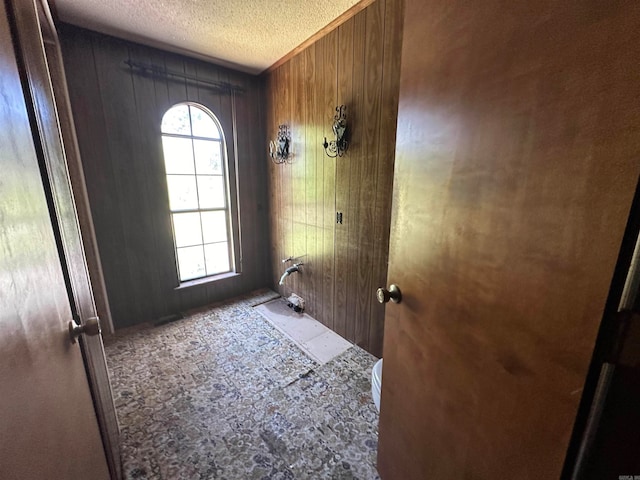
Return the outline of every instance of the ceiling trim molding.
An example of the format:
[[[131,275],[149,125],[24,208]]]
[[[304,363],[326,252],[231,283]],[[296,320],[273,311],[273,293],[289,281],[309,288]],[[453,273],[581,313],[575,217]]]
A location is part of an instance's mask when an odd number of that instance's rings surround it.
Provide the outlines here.
[[[338,27],[375,2],[377,0],[361,0],[360,2],[354,5],[338,17],[328,24],[281,58],[269,67],[261,72],[261,74],[265,74],[270,73],[285,63],[324,36]]]

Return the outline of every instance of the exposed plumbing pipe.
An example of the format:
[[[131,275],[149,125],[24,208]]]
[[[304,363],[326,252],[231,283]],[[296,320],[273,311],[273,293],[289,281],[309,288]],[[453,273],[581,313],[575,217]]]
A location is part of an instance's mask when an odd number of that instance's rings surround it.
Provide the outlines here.
[[[284,282],[285,278],[292,274],[296,272],[299,272],[299,267],[303,265],[302,263],[297,263],[287,268],[283,274],[280,280],[279,285],[284,285]]]

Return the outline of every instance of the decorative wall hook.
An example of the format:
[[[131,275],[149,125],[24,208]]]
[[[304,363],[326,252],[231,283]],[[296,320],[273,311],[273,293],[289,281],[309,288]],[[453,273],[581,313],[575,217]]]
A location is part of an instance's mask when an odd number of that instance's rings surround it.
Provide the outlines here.
[[[290,156],[289,146],[290,148],[290,137],[289,130],[287,125],[279,125],[278,129],[277,140],[275,141],[270,141],[269,148],[270,157],[275,164],[281,164],[287,162]]]
[[[347,136],[348,134],[346,118],[346,105],[342,105],[336,107],[336,113],[332,127],[333,132],[335,136],[335,140],[328,142],[326,136],[322,145],[324,148],[327,155],[331,158],[342,157],[348,148],[348,141]]]

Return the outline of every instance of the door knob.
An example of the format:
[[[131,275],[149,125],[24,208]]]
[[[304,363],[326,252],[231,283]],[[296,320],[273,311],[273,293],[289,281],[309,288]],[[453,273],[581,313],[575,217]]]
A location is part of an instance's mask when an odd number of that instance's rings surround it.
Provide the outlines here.
[[[402,295],[400,290],[397,285],[391,284],[388,290],[382,287],[377,289],[377,298],[380,304],[388,303],[390,299],[393,303],[401,303]]]
[[[70,338],[72,343],[76,343],[77,338],[82,334],[93,336],[101,334],[101,330],[99,321],[99,317],[91,317],[85,321],[83,325],[79,325],[73,320],[69,321],[69,332]]]

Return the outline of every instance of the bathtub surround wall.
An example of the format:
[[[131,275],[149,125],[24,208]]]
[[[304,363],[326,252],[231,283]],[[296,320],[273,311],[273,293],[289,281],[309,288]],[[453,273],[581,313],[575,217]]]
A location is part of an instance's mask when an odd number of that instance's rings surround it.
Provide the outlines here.
[[[184,310],[236,295],[266,285],[268,281],[267,263],[266,172],[268,159],[263,150],[262,79],[196,60],[69,26],[63,25],[61,36],[65,66],[88,192],[112,315],[116,328],[170,316]],[[239,204],[242,241],[242,274],[213,282],[176,290],[178,284],[160,138],[160,120],[170,106],[183,101],[199,102],[211,109],[221,120],[231,155],[237,154]],[[206,87],[135,74],[124,64],[125,60],[157,65],[205,80],[229,82],[243,87],[246,93],[236,96],[236,111],[232,112],[230,95],[216,94]]]
[[[271,283],[284,297],[294,292],[305,299],[307,313],[344,337],[380,357],[382,349],[384,308],[375,301],[375,290],[386,282],[397,105],[403,3],[399,0],[378,0],[288,61],[266,74],[267,134],[264,146],[268,168],[271,236]],[[347,122],[350,130],[348,151],[343,157],[329,158],[321,145],[325,136],[330,141],[335,107],[346,104]],[[280,124],[288,124],[291,136],[291,163],[276,165],[267,160],[266,140],[275,138]],[[291,256],[304,263],[299,272],[286,278],[283,286],[277,285],[286,267],[281,260]],[[336,221],[341,212],[342,223]]]

